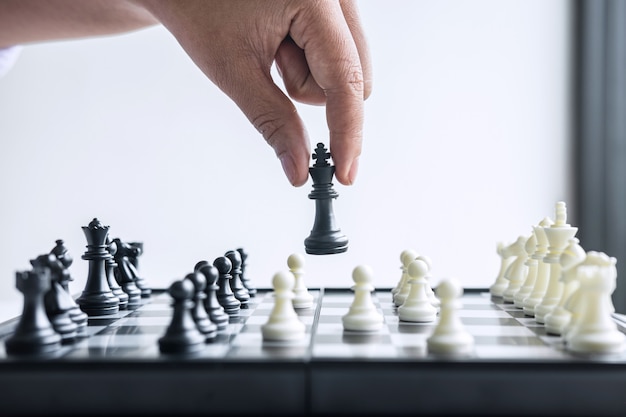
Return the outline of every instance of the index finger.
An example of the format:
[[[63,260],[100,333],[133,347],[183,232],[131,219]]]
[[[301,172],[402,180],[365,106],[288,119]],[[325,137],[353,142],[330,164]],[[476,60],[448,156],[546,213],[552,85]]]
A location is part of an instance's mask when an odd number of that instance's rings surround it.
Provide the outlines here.
[[[304,2],[304,9],[294,17],[291,32],[292,39],[303,49],[313,77],[326,94],[326,114],[330,138],[330,149],[335,167],[335,175],[338,181],[345,185],[351,185],[356,178],[357,159],[361,152],[362,144],[364,87],[364,76],[357,46],[338,2],[318,2],[312,3]]]

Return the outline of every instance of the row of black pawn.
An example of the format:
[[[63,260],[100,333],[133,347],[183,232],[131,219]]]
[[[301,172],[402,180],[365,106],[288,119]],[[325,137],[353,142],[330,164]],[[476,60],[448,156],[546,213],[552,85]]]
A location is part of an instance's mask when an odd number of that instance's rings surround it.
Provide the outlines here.
[[[50,253],[41,255],[30,261],[33,270],[16,272],[16,287],[24,296],[23,310],[14,332],[5,342],[6,353],[10,355],[46,355],[59,350],[62,345],[74,343],[78,339],[86,337],[86,329],[90,310],[79,305],[80,297],[75,301],[69,290],[69,283],[73,280],[68,269],[74,261],[63,241],[59,239]],[[119,300],[119,310],[140,304],[141,297],[149,296],[151,291],[147,286],[141,284],[145,281],[137,279],[137,259],[128,254],[141,255],[140,249],[123,251],[117,251],[118,247],[132,248],[141,243],[126,243],[117,238],[107,242],[107,250],[111,255],[106,264],[105,277],[111,293]],[[123,264],[130,263],[133,267],[125,269],[134,272],[135,278],[119,270],[117,261]],[[144,289],[139,288],[138,282]]]
[[[212,264],[205,260],[199,262],[194,266],[194,271],[188,274],[182,279],[174,281],[168,288],[168,292],[172,298],[173,313],[171,321],[165,333],[159,340],[159,348],[162,353],[191,353],[200,351],[206,344],[215,341],[221,332],[227,328],[230,321],[239,315],[241,309],[245,309],[249,307],[250,298],[255,296],[257,291],[251,284],[245,273],[245,261],[248,254],[240,247],[236,250],[230,250],[223,256],[217,257]]]

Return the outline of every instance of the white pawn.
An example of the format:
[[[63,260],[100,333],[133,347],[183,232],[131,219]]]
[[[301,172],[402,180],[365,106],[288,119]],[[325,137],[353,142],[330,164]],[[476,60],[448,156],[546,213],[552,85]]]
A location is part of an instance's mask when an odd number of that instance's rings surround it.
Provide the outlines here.
[[[405,283],[407,279],[407,274],[406,270],[407,266],[410,261],[406,261],[405,258],[412,260],[416,259],[418,255],[417,252],[411,249],[406,249],[401,252],[400,258],[401,264],[401,277],[397,284],[391,291],[392,295],[394,296],[401,290]]]
[[[364,265],[360,265],[353,270],[352,277],[355,284],[353,287],[355,295],[349,310],[342,318],[344,330],[359,331],[377,331],[382,328],[384,320],[382,315],[377,309],[372,300],[371,293],[376,288],[372,285],[373,277],[373,272],[370,266]]]
[[[299,340],[305,336],[305,325],[300,320],[293,306],[292,300],[294,296],[293,290],[295,279],[292,273],[285,271],[281,271],[276,273],[273,277],[272,283],[274,292],[274,305],[266,323],[261,327],[263,339],[275,341],[286,341]]]
[[[466,331],[457,313],[461,306],[460,298],[463,293],[463,288],[456,279],[446,279],[440,283],[437,287],[436,293],[441,302],[438,324],[435,327],[432,334],[427,338],[427,348],[429,352],[439,354],[465,355],[473,351],[474,343],[474,339],[472,335]]]
[[[299,253],[294,253],[288,257],[287,263],[289,268],[295,279],[295,282],[293,290],[294,294],[293,304],[294,308],[299,309],[309,308],[313,306],[313,296],[309,293],[304,281],[304,271],[305,259],[303,255]]]
[[[410,276],[409,276],[408,272],[405,275],[405,281],[402,287],[399,292],[395,294],[393,298],[394,304],[398,307],[402,305],[405,301],[409,294],[411,285],[409,283]],[[430,258],[424,255],[418,255],[417,257],[413,258],[407,255],[404,259],[405,265],[408,271],[408,267],[410,263],[417,259],[424,261],[427,265],[429,272],[431,268],[431,262]],[[428,290],[432,291],[429,285]]]
[[[410,287],[409,293],[404,302],[398,309],[398,316],[401,321],[416,322],[430,322],[435,321],[437,314],[437,309],[432,303],[427,292],[428,283],[426,278],[429,268],[427,263],[420,259],[416,259],[409,264],[407,270],[409,278],[407,282]]]

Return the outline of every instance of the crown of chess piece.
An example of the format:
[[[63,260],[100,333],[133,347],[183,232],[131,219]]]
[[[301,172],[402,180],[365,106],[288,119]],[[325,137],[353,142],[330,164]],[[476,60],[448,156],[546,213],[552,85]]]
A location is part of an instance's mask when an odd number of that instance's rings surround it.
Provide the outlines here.
[[[336,168],[327,161],[332,157],[322,143],[318,143],[314,153],[312,157],[315,161],[314,165],[308,169],[313,181],[313,189],[308,196],[310,199],[315,200],[315,215],[314,224],[310,234],[305,240],[305,249],[308,254],[320,255],[342,253],[347,251],[348,247],[348,239],[337,226],[333,208],[333,199],[338,198],[338,193],[334,190],[332,180]]]

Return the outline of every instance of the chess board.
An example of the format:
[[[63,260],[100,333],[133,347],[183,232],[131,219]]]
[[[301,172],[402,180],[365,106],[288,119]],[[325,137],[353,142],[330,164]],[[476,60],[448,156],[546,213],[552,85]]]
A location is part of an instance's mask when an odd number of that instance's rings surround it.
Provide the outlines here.
[[[158,342],[171,320],[171,298],[165,291],[156,290],[137,307],[108,316],[90,317],[85,336],[48,356],[15,357],[5,354],[4,343],[0,343],[0,403],[4,415],[65,414],[150,415],[237,414],[342,415],[554,415],[626,415],[626,355],[598,356],[575,355],[565,349],[560,337],[547,334],[543,326],[514,306],[492,297],[485,290],[465,290],[459,315],[466,329],[475,337],[475,349],[471,354],[457,357],[432,355],[426,348],[426,340],[436,323],[412,323],[400,321],[389,289],[379,289],[372,294],[373,300],[384,316],[385,324],[382,330],[371,333],[343,331],[341,318],[347,311],[354,297],[350,289],[309,289],[314,298],[314,307],[296,310],[307,329],[306,338],[293,342],[268,342],[262,340],[261,329],[273,306],[273,292],[261,289],[219,335],[201,351],[191,355],[160,354]],[[10,336],[19,318],[0,324],[0,342]],[[620,330],[625,331],[624,324],[619,321]]]

